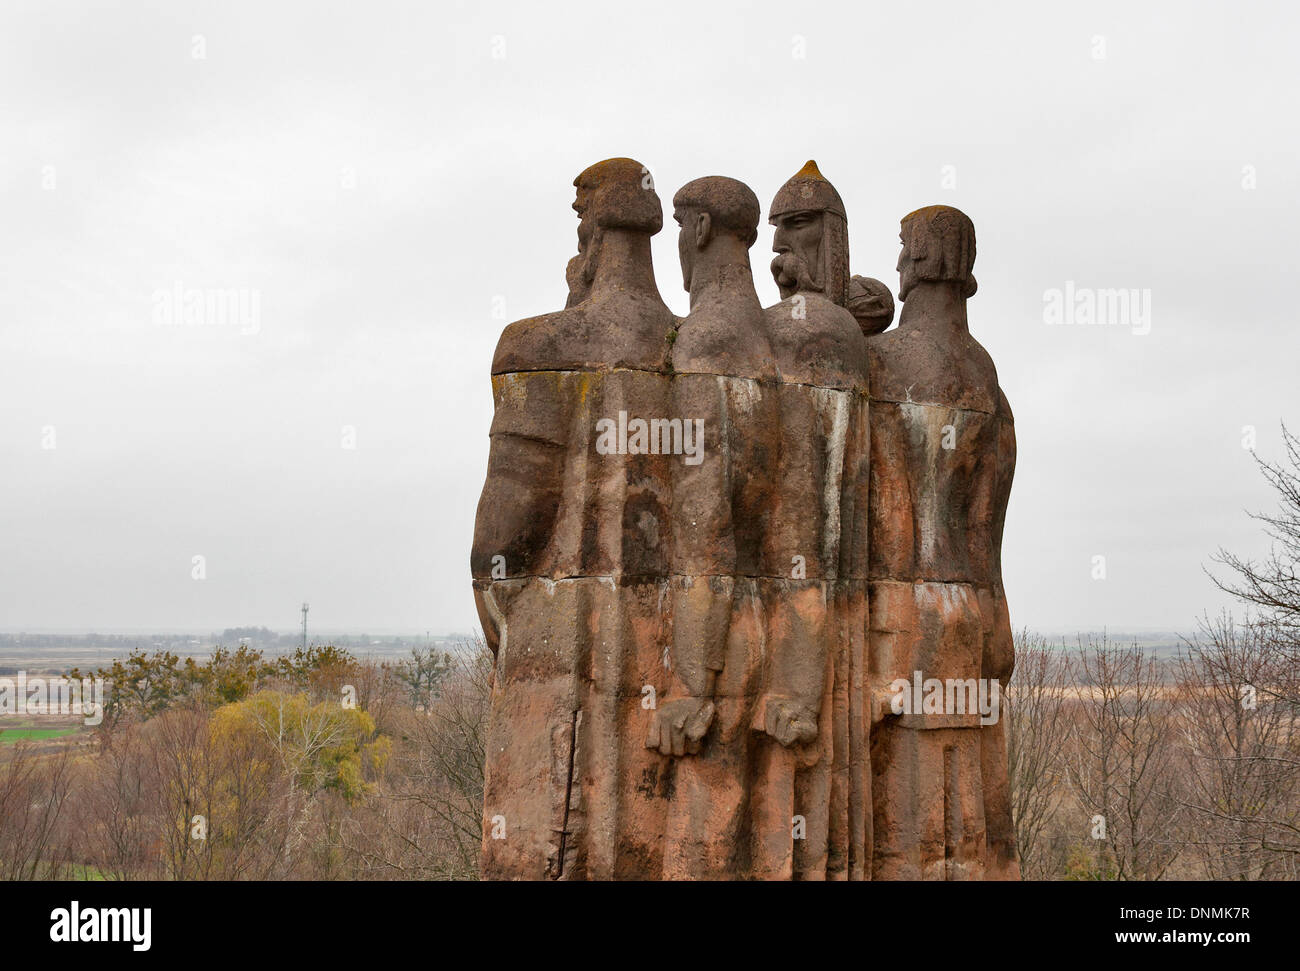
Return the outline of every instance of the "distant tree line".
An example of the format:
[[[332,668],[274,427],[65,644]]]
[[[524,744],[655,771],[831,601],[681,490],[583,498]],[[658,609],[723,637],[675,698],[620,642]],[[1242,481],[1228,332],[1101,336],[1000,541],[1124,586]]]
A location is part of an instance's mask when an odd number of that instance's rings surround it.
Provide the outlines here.
[[[272,660],[246,646],[219,649],[207,660],[138,651],[96,672],[69,671],[70,676],[99,675],[110,685],[104,720],[82,744],[45,749],[22,742],[0,750],[0,878],[259,879],[475,878],[477,872],[483,760],[482,737],[491,657],[480,642],[455,654],[419,648],[399,663],[361,661],[334,646],[312,646]]]

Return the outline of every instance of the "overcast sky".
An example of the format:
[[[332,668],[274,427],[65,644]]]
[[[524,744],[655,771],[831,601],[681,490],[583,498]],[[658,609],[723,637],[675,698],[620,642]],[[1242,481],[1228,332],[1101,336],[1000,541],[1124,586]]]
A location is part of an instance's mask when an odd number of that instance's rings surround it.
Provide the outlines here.
[[[969,306],[972,333],[990,350],[1016,417],[1019,458],[1004,542],[1005,581],[1015,627],[1190,628],[1196,615],[1222,603],[1202,570],[1220,544],[1251,554],[1265,547],[1245,512],[1273,504],[1241,439],[1254,425],[1261,456],[1279,458],[1279,420],[1299,426],[1296,269],[1300,252],[1300,138],[1294,6],[1100,3],[1066,14],[1047,4],[700,4],[518,4],[161,2],[115,5],[7,1],[0,16],[0,266],[0,629],[216,629],[240,624],[292,629],[306,599],[316,629],[455,631],[475,626],[467,558],[489,442],[491,351],[505,322],[562,307],[565,263],[576,249],[571,179],[590,162],[625,154],[648,164],[665,203],[686,180],[713,173],[742,178],[764,202],[810,157],[837,186],[848,208],[853,270],[897,286],[898,218],[923,204],[955,204],[977,225],[979,292]],[[1047,324],[1044,305],[1069,282],[1080,292],[1124,287],[1149,298],[1149,317],[1092,326]],[[669,306],[685,314],[673,231],[655,238],[657,278]],[[188,290],[241,292],[245,304],[186,319]],[[752,256],[763,303],[779,298],[768,271],[772,229],[763,226]],[[1105,556],[1106,579],[1093,579],[1094,556]]]

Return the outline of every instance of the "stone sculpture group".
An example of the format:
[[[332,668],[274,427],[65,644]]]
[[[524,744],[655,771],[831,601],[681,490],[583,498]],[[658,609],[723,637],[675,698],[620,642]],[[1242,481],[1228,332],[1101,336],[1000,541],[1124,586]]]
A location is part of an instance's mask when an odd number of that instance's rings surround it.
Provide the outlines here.
[[[1000,545],[1016,455],[1012,416],[989,355],[969,334],[965,301],[975,293],[973,224],[958,209],[932,205],[902,219],[898,327],[888,286],[849,272],[847,217],[841,196],[810,161],[778,191],[770,208],[780,302],[765,309],[756,294],[749,259],[761,217],[759,199],[743,182],[715,175],[686,183],[672,199],[689,314],[676,318],[660,298],[651,263],[651,237],[663,227],[662,204],[642,163],[620,157],[597,163],[577,176],[578,253],[568,264],[566,309],[508,325],[491,365],[495,405],[487,478],[478,509],[471,562],[477,610],[495,661],[486,748],[482,873],[492,879],[1018,879],[1005,743],[996,703],[1014,665],[1011,629],[1001,578]]]

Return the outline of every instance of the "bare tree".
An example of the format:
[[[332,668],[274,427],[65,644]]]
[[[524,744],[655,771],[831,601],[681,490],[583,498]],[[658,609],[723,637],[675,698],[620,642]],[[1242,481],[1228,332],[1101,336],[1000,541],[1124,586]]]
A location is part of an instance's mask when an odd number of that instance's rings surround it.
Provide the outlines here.
[[[150,864],[148,850],[153,837],[153,807],[157,782],[145,745],[141,742],[139,727],[128,718],[124,718],[97,733],[101,741],[111,743],[101,745],[98,755],[88,761],[79,776],[76,797],[73,801],[72,825],[79,838],[75,842],[77,856],[106,879],[123,880],[142,875]]]
[[[1127,648],[1114,645],[1104,636],[1099,642],[1092,638],[1071,664],[1078,700],[1064,753],[1066,775],[1096,846],[1096,862],[1093,877],[1123,880],[1161,879],[1178,854],[1173,831],[1179,805],[1173,791],[1174,713],[1156,658],[1147,656],[1137,644]]]
[[[1008,770],[1019,861],[1022,874],[1026,879],[1045,879],[1053,875],[1055,867],[1047,854],[1043,839],[1063,795],[1064,771],[1059,751],[1066,724],[1065,716],[1067,667],[1060,652],[1052,650],[1043,638],[1023,630],[1015,640],[1016,667],[1005,697],[1005,715],[1007,721]]]
[[[1262,618],[1273,623],[1290,636],[1289,652],[1292,660],[1298,660],[1295,646],[1300,640],[1300,439],[1283,424],[1281,429],[1286,457],[1283,462],[1275,464],[1255,456],[1255,460],[1265,478],[1278,494],[1279,508],[1274,514],[1252,513],[1251,517],[1262,524],[1272,543],[1268,557],[1258,561],[1240,557],[1222,548],[1213,559],[1235,573],[1235,579],[1212,578],[1219,588],[1262,611]]]
[[[494,657],[478,636],[452,662],[449,672],[440,677],[436,696],[425,695],[420,708],[404,708],[397,729],[398,739],[383,787],[343,828],[344,849],[355,862],[358,876],[416,879],[476,879],[482,838],[482,812],[486,725]]]
[[[69,852],[60,825],[64,810],[73,789],[73,761],[71,747],[61,745],[54,755],[39,755],[28,741],[19,741],[14,751],[0,763],[0,877],[9,880],[30,880],[58,878],[63,871]]]
[[[208,823],[219,810],[217,805],[222,765],[217,742],[212,736],[206,710],[189,707],[166,712],[142,728],[149,741],[150,767],[157,782],[153,789],[153,829],[157,842],[156,863],[168,879],[202,879],[211,877],[214,857],[209,847]]]
[[[1200,856],[1205,874],[1212,879],[1294,879],[1300,869],[1300,765],[1295,754],[1300,735],[1293,708],[1285,699],[1296,696],[1296,669],[1279,646],[1278,632],[1272,625],[1236,624],[1227,612],[1214,619],[1202,618],[1200,629],[1177,659],[1180,711],[1186,748],[1182,774],[1187,782],[1183,803],[1190,815],[1187,845]]]

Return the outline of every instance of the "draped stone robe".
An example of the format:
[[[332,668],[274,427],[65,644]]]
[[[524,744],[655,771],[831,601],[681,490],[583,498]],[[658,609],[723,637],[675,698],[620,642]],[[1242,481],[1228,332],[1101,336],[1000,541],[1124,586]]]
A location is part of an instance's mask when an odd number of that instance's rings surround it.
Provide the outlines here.
[[[638,453],[647,442],[615,438],[615,451],[607,454],[597,423],[665,416],[669,412],[668,337],[674,320],[660,301],[625,293],[511,325],[501,337],[493,367],[494,413],[487,480],[479,506],[471,564],[481,619],[496,658],[487,740],[482,871],[485,878],[658,879],[662,866],[667,759],[645,748],[645,689],[668,690],[662,655],[667,638],[667,543],[671,514],[671,463],[681,456]]]
[[[802,879],[862,879],[870,877],[871,805],[867,702],[867,506],[869,447],[867,352],[865,340],[851,313],[811,293],[788,299],[768,309],[765,315],[780,376],[781,456],[776,472],[776,508],[767,534],[764,591],[769,649],[766,691],[810,702],[819,717],[817,739],[787,750],[768,737],[762,744],[763,766],[756,787],[767,803],[763,821],[767,849],[758,875]],[[791,839],[791,816],[804,821],[803,838]]]
[[[705,455],[700,465],[673,465],[672,592],[673,664],[706,668],[715,677],[712,696],[716,714],[699,754],[674,757],[668,766],[670,801],[664,835],[664,879],[731,879],[751,876],[754,866],[755,759],[752,723],[762,682],[766,654],[763,588],[763,545],[772,513],[772,477],[780,447],[780,419],[775,367],[756,298],[750,314],[743,305],[697,303],[691,316],[681,321],[672,354],[674,413],[705,422]],[[699,673],[672,669],[670,698],[695,689]]]
[[[1001,577],[1000,546],[1015,460],[1013,418],[987,352],[968,334],[939,340],[917,328],[903,328],[869,339],[871,382],[870,612],[872,681],[881,707],[893,679],[912,681],[917,670],[927,679],[997,679],[1003,689],[1012,671],[1011,629]],[[981,727],[979,714],[892,714],[887,707],[872,733],[875,879],[968,879],[1018,877],[1009,801],[1003,721]]]

